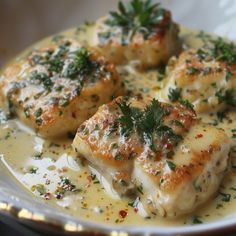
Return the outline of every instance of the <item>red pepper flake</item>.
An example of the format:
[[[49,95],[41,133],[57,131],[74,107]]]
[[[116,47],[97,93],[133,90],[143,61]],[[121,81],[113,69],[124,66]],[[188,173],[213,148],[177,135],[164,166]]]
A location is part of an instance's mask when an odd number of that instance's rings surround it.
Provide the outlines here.
[[[138,212],[138,208],[134,208],[134,212],[137,213]]]
[[[88,178],[87,179],[89,182],[90,184],[92,181],[92,176],[90,175],[86,177]]]
[[[195,139],[202,138],[204,136],[201,134],[199,134],[195,136]]]
[[[128,214],[127,211],[123,210],[121,210],[120,209],[119,214],[122,218],[125,218],[127,215]]]
[[[163,155],[163,153],[161,152],[157,152],[156,155],[156,161],[162,160],[161,159],[161,158]]]
[[[167,147],[165,148],[169,150],[173,148],[173,145],[169,143],[167,143],[165,147]]]

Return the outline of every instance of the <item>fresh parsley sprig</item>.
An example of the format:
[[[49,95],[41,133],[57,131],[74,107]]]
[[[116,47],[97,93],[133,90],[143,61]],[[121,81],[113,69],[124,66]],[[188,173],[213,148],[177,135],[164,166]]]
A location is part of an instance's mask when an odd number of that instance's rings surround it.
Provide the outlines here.
[[[72,53],[71,57],[72,61],[68,64],[64,72],[64,76],[72,79],[76,78],[79,75],[83,75],[89,73],[92,69],[92,63],[90,59],[90,55],[91,55],[87,49],[83,48],[79,48],[76,52]]]
[[[124,98],[121,102],[116,102],[122,113],[122,115],[117,119],[120,124],[121,128],[121,132],[123,135],[128,136],[134,131],[136,131],[143,142],[150,144],[150,148],[155,151],[154,139],[154,135],[157,135],[161,139],[169,140],[177,144],[182,138],[182,136],[175,133],[172,128],[163,124],[163,117],[169,114],[169,110],[161,106],[157,99],[153,99],[150,105],[146,106],[144,110],[142,110],[136,107],[132,107]]]
[[[108,25],[112,27],[118,27],[122,28],[122,33],[128,35],[130,40],[132,39],[136,32],[142,32],[146,37],[152,32],[154,27],[160,23],[163,17],[165,10],[161,8],[159,3],[153,4],[151,0],[145,0],[147,1],[139,0],[132,0],[129,4],[125,5],[121,2],[118,3],[118,11],[111,11],[109,18],[104,22]]]

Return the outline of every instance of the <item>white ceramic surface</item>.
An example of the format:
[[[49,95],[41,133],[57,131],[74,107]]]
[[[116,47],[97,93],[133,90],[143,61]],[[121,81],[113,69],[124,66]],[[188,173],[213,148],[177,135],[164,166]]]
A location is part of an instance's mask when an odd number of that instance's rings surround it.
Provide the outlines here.
[[[43,0],[39,1],[35,0],[0,0],[0,66],[4,63],[11,57],[30,44],[42,38],[70,27],[78,25],[85,20],[94,20],[116,6],[118,0]],[[25,192],[22,188],[10,175],[6,168],[1,163],[0,168],[0,211],[10,213],[7,209],[8,203],[16,210],[17,218],[35,227],[31,220],[36,219],[42,222],[49,221],[68,229],[68,232],[72,231],[79,232],[82,228],[87,228],[98,231],[109,232],[117,230],[119,232],[138,233],[148,235],[170,235],[206,232],[226,228],[231,226],[236,227],[236,214],[225,218],[220,221],[212,223],[193,226],[187,226],[163,228],[147,227],[141,227],[137,226],[133,227],[111,227],[107,225],[101,225],[88,223],[63,214],[58,210],[47,207],[38,199],[33,199],[32,196]],[[179,23],[190,28],[201,29],[234,39],[236,39],[236,0],[162,0],[164,6],[172,10],[175,20]],[[28,209],[28,215],[20,210],[23,208]],[[2,205],[5,201],[6,205]]]

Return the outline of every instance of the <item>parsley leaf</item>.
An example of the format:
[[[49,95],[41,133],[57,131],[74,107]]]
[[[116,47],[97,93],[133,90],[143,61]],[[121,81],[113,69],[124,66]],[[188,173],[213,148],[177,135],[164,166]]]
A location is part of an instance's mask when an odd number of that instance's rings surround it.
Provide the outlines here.
[[[215,95],[218,99],[219,103],[225,102],[227,104],[231,106],[236,107],[236,103],[235,90],[233,89],[226,89],[225,91],[221,89],[219,90],[215,93]]]
[[[229,202],[231,199],[231,194],[227,194],[227,193],[220,192],[219,194],[222,198],[220,199],[225,202]]]
[[[193,109],[194,107],[194,105],[187,100],[185,99],[181,99],[179,100],[180,104],[181,104],[186,107],[190,109]]]
[[[124,99],[117,104],[123,114],[118,118],[118,121],[121,125],[121,133],[127,136],[131,134],[131,132],[136,131],[143,142],[150,144],[150,148],[156,152],[153,139],[155,134],[162,139],[169,140],[175,144],[179,142],[182,138],[182,136],[175,134],[172,128],[167,126],[163,124],[163,120],[164,116],[168,115],[169,111],[161,106],[157,99],[152,100],[151,104],[147,106],[142,110],[136,107],[131,107]]]
[[[166,160],[168,161],[166,161],[168,166],[170,169],[170,170],[175,171],[176,167],[176,166],[173,162]]]
[[[227,42],[220,37],[219,37],[216,39],[214,39],[210,37],[208,37],[207,40],[204,41],[205,43],[203,47],[197,51],[198,57],[201,59],[210,59],[210,60],[214,59],[218,61],[224,62],[228,65],[232,65],[232,64],[236,63],[236,46],[232,43]]]
[[[203,223],[201,219],[200,221],[200,218],[197,216],[193,216],[192,221],[193,224],[199,224]]]
[[[173,102],[178,101],[181,97],[181,88],[169,88],[169,92],[168,97],[171,102]]]
[[[89,73],[89,72],[92,68],[92,64],[89,57],[90,57],[90,54],[87,49],[83,48],[81,48],[79,49],[71,55],[72,60],[66,67],[64,71],[64,76],[72,79],[76,78],[79,75],[83,75]]]
[[[128,36],[130,41],[132,39],[136,32],[141,32],[146,37],[155,30],[155,26],[159,24],[163,19],[165,11],[163,8],[160,8],[160,4],[158,3],[153,4],[151,0],[133,0],[126,5],[121,2],[118,3],[118,11],[114,11],[110,12],[110,16],[104,23],[112,27],[118,27],[122,28],[123,35]]]

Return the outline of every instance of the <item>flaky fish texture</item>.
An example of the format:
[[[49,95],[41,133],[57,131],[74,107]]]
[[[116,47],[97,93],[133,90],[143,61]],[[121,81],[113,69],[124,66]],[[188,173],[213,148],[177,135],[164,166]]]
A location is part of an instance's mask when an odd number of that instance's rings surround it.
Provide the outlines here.
[[[194,109],[198,112],[222,111],[228,108],[236,107],[236,47],[232,44],[224,41],[223,39],[219,38],[211,41],[213,42],[208,43],[199,49],[189,49],[182,52],[178,58],[174,58],[169,61],[165,79],[165,86],[157,95],[158,98],[168,102],[174,102],[181,98],[186,99],[194,105]]]
[[[61,136],[69,132],[75,133],[79,125],[94,114],[100,105],[105,103],[111,101],[113,97],[123,93],[123,87],[114,65],[105,59],[101,54],[96,51],[84,48],[76,40],[72,39],[66,39],[58,44],[52,43],[45,47],[33,50],[30,54],[13,63],[6,68],[1,76],[0,83],[0,95],[7,107],[14,113],[26,124],[34,129],[41,135],[45,137]]]
[[[188,103],[170,105],[153,100],[138,98],[125,98],[119,97],[111,103],[101,106],[95,115],[80,126],[73,142],[73,146],[79,157],[85,158],[107,178],[111,185],[120,195],[139,196],[147,211],[155,213],[165,217],[173,217],[193,211],[199,205],[206,201],[216,192],[227,169],[230,146],[230,141],[224,131],[203,123],[198,120],[194,111]]]

